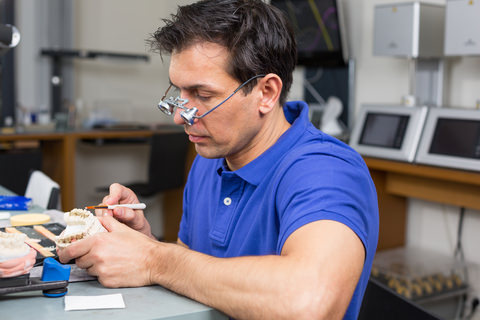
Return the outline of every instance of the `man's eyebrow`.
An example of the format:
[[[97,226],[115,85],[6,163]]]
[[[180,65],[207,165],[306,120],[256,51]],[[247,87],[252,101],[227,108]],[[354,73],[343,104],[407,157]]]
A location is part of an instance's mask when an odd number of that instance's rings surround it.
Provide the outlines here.
[[[169,79],[169,81],[170,85],[176,89],[181,89],[189,91],[199,89],[203,89],[213,91],[215,90],[206,84],[204,84],[198,83],[200,84],[194,84],[189,86],[181,87],[181,88],[176,85]]]

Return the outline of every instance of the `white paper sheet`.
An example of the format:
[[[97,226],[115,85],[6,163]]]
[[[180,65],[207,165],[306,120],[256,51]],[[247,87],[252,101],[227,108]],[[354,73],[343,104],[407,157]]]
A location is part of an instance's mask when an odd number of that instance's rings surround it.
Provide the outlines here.
[[[65,311],[78,310],[101,309],[121,308],[125,308],[125,302],[124,304],[122,293],[105,295],[95,296],[65,296]]]

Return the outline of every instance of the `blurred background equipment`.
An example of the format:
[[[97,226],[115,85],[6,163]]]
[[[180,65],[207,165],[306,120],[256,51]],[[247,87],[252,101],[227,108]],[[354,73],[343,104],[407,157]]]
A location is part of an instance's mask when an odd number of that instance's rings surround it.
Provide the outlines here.
[[[16,27],[8,24],[0,24],[0,53],[2,54],[4,53],[11,48],[17,46],[20,41],[21,35],[20,37],[20,33]]]
[[[9,127],[13,124],[14,120],[15,91],[14,64],[14,50],[10,50],[17,46],[20,41],[20,33],[14,25],[14,0],[0,0],[0,128],[5,125]]]
[[[271,3],[285,13],[294,30],[297,46],[297,72],[302,74],[299,80],[303,87],[303,97],[298,97],[298,99],[306,101],[311,109],[310,120],[316,127],[342,140],[348,140],[349,129],[353,122],[354,71],[355,65],[349,54],[347,42],[346,26],[343,7],[341,1],[335,0],[272,0]],[[290,100],[298,100],[296,98],[290,97]],[[340,102],[342,107],[338,108]],[[335,118],[331,117],[335,113]]]

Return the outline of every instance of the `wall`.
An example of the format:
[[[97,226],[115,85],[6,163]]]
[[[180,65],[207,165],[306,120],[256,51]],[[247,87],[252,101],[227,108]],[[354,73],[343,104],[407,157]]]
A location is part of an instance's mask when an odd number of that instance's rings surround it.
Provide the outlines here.
[[[77,79],[76,84],[77,97],[83,100],[83,106],[89,110],[106,107],[111,109],[120,120],[150,122],[170,122],[171,120],[159,112],[156,105],[168,86],[168,56],[162,61],[159,55],[150,52],[146,41],[149,37],[161,24],[161,19],[174,12],[178,4],[184,4],[193,1],[169,1],[147,0],[136,1],[120,0],[84,0],[76,1],[74,10],[76,18],[75,30],[76,44],[77,48],[129,53],[149,54],[151,62],[133,61],[114,59],[80,60],[75,61]],[[115,105],[120,105],[121,111],[115,110]]]

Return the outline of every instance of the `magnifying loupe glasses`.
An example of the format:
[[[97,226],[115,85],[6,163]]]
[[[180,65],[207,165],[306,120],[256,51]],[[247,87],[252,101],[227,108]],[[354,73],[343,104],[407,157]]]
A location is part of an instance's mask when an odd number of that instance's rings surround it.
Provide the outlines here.
[[[165,98],[173,85],[171,84],[166,91],[164,95],[158,104],[158,108],[163,112],[168,115],[172,115],[177,107],[181,109],[180,115],[187,125],[192,125],[195,119],[200,119],[212,112],[219,107],[224,103],[251,81],[257,78],[263,77],[266,75],[256,75],[243,83],[232,93],[228,97],[211,109],[202,115],[197,117],[198,108],[194,107],[189,108],[184,105],[190,100],[186,99],[183,99],[178,96],[176,98],[170,97],[165,100]]]

